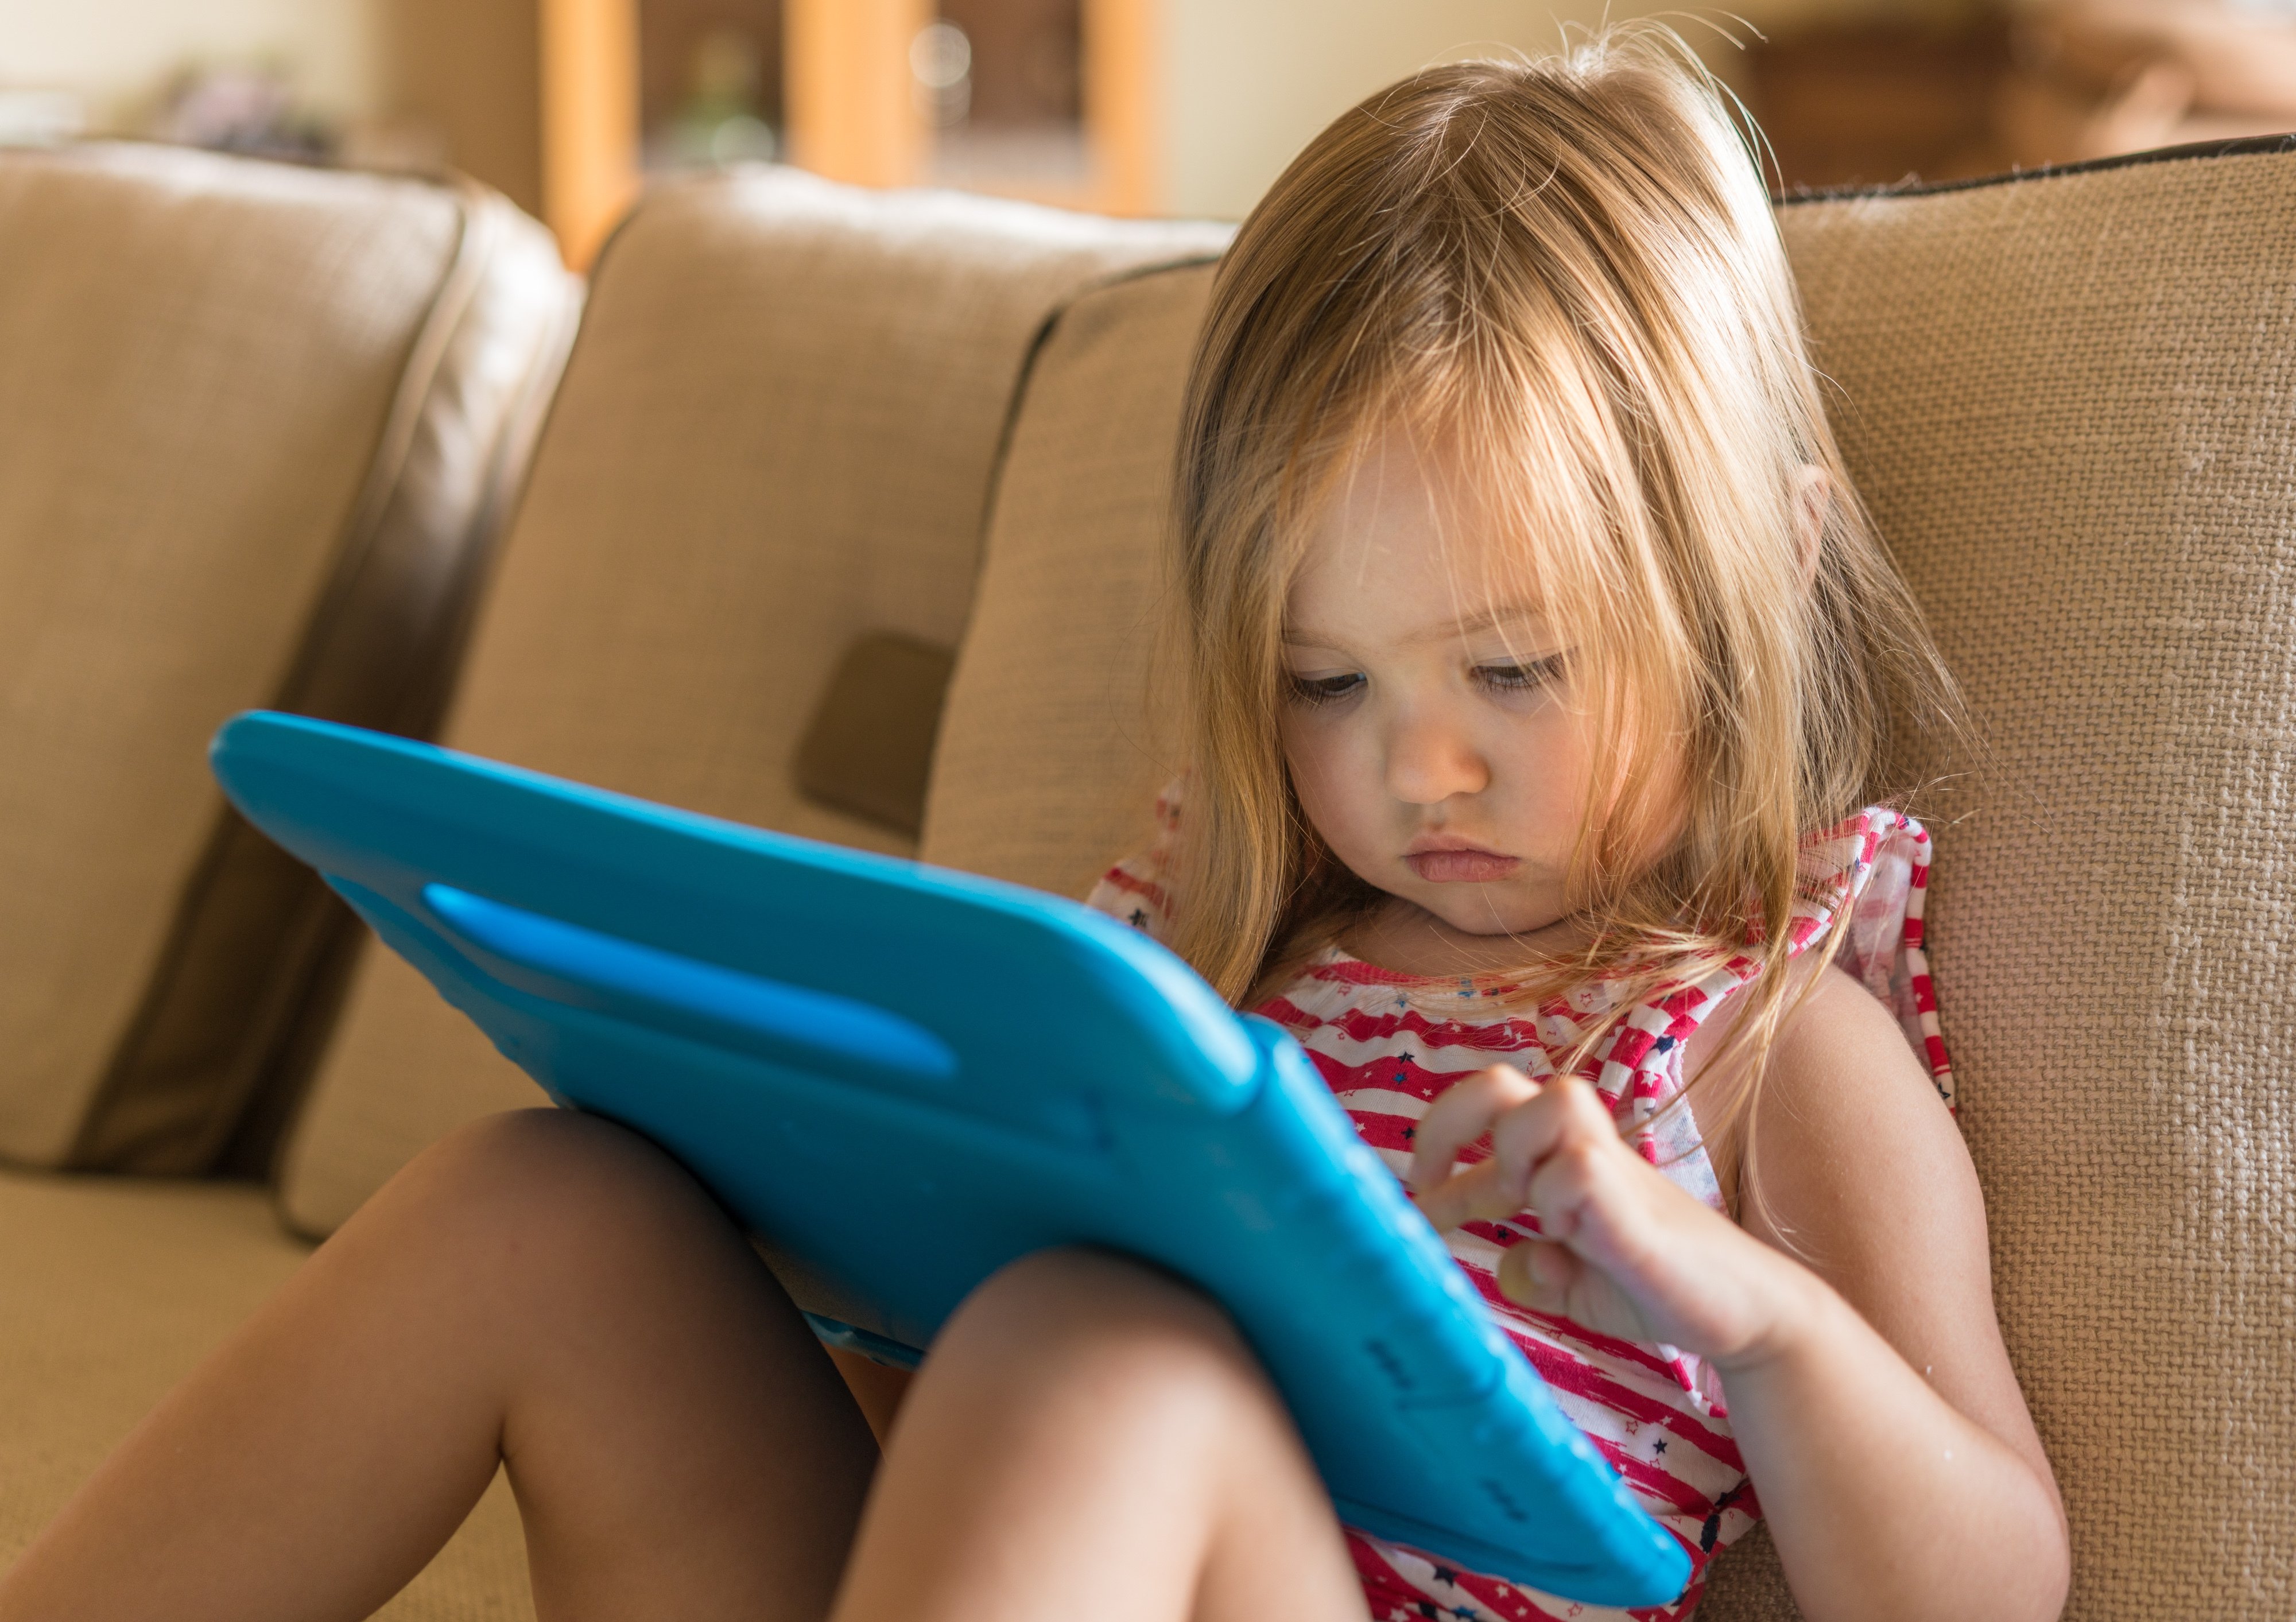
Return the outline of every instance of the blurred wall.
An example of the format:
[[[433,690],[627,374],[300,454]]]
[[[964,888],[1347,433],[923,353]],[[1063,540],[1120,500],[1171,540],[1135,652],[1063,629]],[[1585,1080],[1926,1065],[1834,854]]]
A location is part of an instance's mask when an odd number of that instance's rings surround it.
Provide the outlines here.
[[[310,109],[343,126],[386,120],[533,210],[542,202],[536,0],[0,0],[0,86],[77,90],[96,130],[132,128],[169,75],[187,63],[267,61],[287,75]],[[1493,51],[1552,49],[1566,23],[1592,24],[1605,13],[1604,0],[1154,0],[1161,11],[1164,207],[1177,214],[1234,217],[1245,213],[1294,152],[1330,119],[1379,86],[1430,62]],[[1729,10],[1769,30],[1818,18],[1922,15],[1964,9],[1981,0],[1734,0]],[[1740,78],[1740,53],[1678,10],[1675,22],[1725,78]],[[1612,19],[1660,12],[1660,0],[1611,0]]]
[[[1656,0],[1162,0],[1166,8],[1168,205],[1174,213],[1234,218],[1246,212],[1294,153],[1330,119],[1379,87],[1430,63],[1515,49],[1552,51],[1567,22],[1584,25],[1668,10]],[[1953,0],[1738,0],[1728,10],[1767,28],[1813,14],[1912,9]],[[1669,18],[1725,80],[1737,77],[1739,52],[1680,10]]]
[[[375,28],[383,0],[0,0],[0,86],[68,90],[82,96],[93,128],[116,130],[132,127],[173,73],[187,64],[264,63],[285,74],[311,109],[336,121],[368,118],[380,111],[385,94]]]

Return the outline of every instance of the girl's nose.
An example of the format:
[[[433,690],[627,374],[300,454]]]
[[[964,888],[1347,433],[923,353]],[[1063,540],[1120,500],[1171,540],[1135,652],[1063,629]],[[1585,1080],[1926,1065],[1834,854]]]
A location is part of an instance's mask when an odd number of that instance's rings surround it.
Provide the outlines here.
[[[1390,733],[1386,753],[1386,775],[1388,791],[1405,804],[1434,805],[1457,795],[1479,793],[1488,787],[1491,777],[1486,759],[1466,733],[1439,714],[1418,713],[1399,716]]]

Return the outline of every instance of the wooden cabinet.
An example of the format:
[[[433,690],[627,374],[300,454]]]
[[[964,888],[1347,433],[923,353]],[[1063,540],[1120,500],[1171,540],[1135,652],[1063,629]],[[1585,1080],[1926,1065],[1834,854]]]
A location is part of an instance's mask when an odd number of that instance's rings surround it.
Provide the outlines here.
[[[786,136],[791,160],[833,177],[864,184],[944,184],[1127,215],[1154,212],[1161,202],[1154,0],[784,0]]]
[[[637,193],[640,171],[638,15],[633,0],[541,0],[539,21],[541,167],[544,218],[556,235],[570,266],[585,266]]]
[[[543,215],[573,265],[584,266],[635,196],[648,166],[736,160],[773,152],[836,179],[867,185],[947,184],[1118,214],[1153,214],[1163,203],[1157,0],[396,0],[390,44],[402,103],[443,134],[454,161]]]

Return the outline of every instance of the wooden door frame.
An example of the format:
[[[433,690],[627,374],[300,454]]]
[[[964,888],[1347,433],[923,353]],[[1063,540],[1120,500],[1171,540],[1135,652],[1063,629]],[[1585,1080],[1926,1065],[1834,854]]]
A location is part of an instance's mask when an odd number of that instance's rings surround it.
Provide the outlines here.
[[[907,44],[935,13],[932,0],[784,0],[785,132],[791,160],[833,179],[874,187],[914,184],[925,176],[931,135],[914,94],[907,65]],[[540,55],[541,169],[544,215],[570,265],[583,269],[637,194],[640,179],[638,0],[537,0]],[[1153,214],[1163,205],[1160,8],[1157,0],[1082,0],[1084,126],[1093,178],[1078,194],[1061,201],[1122,216]]]
[[[1163,86],[1165,82],[1160,6],[1156,0],[1083,0],[1085,131],[1095,171],[1095,209],[1119,216],[1144,216],[1160,212],[1165,202]]]
[[[933,0],[784,0],[785,124],[791,161],[834,179],[873,187],[916,184],[927,173],[931,133],[915,98],[907,63],[907,44],[934,16]],[[1154,213],[1163,202],[1160,8],[1156,0],[1082,0],[1084,37],[1083,91],[1085,132],[1093,178],[1076,196],[1060,199],[1077,207],[1129,216]]]
[[[611,230],[636,198],[640,176],[637,0],[538,0],[543,215],[570,266],[585,270]]]

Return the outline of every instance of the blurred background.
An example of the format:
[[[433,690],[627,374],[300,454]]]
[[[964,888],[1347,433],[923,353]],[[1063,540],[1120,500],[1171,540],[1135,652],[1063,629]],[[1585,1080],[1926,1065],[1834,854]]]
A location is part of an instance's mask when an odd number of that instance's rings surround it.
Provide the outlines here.
[[[1359,96],[1418,66],[1453,56],[1547,48],[1604,14],[1599,0],[0,0],[0,144],[42,144],[102,134],[172,141],[303,161],[404,170],[458,167],[500,188],[556,229],[571,263],[582,263],[650,172],[766,160],[791,161],[858,184],[953,185],[1118,213],[1240,216],[1315,129]],[[2296,129],[2296,0],[1739,0],[1735,13],[1666,13],[1762,122],[1786,188],[1956,177],[2197,140]]]

